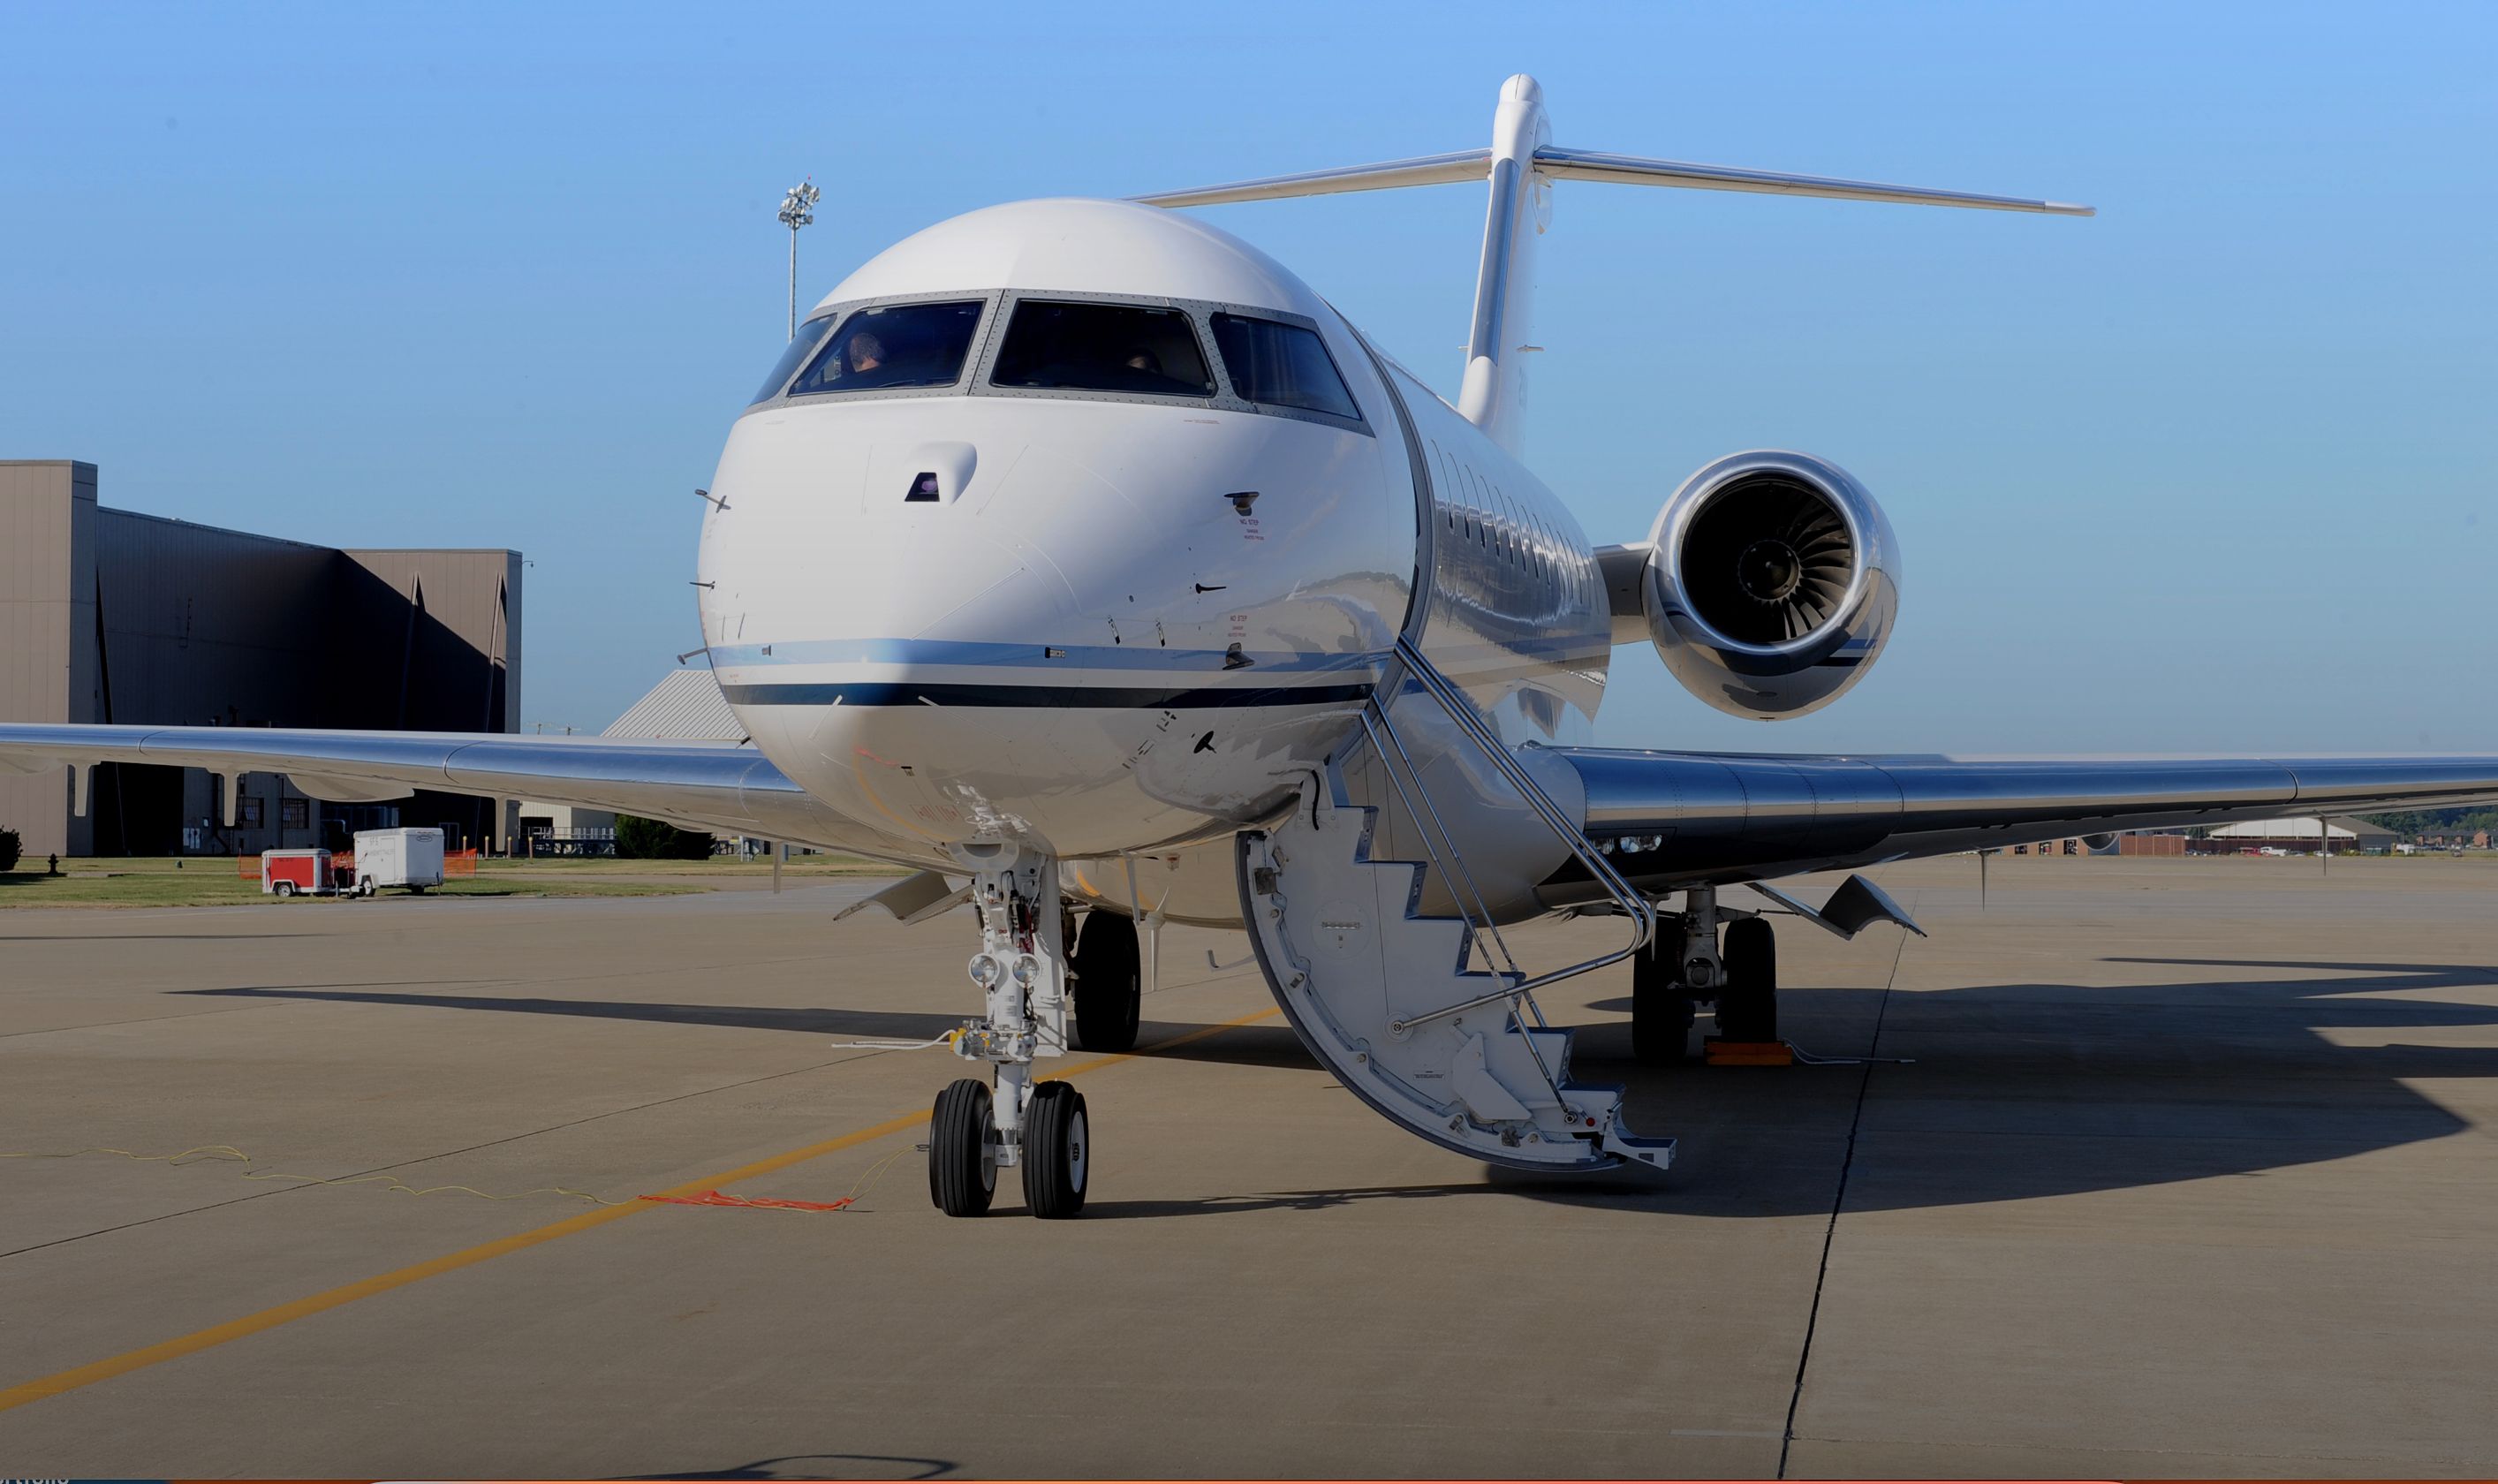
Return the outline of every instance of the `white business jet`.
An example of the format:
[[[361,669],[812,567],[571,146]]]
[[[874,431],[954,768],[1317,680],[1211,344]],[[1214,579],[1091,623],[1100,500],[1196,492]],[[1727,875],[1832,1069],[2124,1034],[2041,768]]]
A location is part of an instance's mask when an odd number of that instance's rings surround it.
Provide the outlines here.
[[[1089,1136],[1082,1095],[1035,1070],[1073,1047],[1123,1051],[1137,1040],[1144,943],[1164,921],[1245,927],[1270,988],[1312,1054],[1371,1108],[1425,1140],[1493,1164],[1557,1172],[1668,1163],[1674,1145],[1623,1127],[1620,1088],[1580,1081],[1534,991],[1564,977],[1631,959],[1636,1055],[1678,1059],[1703,1003],[1732,1040],[1777,1037],[1775,914],[1845,935],[1907,916],[1861,876],[1816,906],[1769,884],[1794,874],[2079,834],[2498,798],[2498,757],[2018,759],[1620,751],[1587,745],[1616,645],[1648,641],[1685,689],[1718,710],[1768,721],[1828,705],[1866,674],[1893,627],[1901,553],[1874,498],[1835,463],[1789,451],[1742,452],[1703,467],[1667,499],[1645,539],[1599,546],[1521,461],[1531,258],[1560,181],[1592,181],[2079,215],[2086,207],[1602,154],[1552,145],[1539,85],[1521,75],[1504,84],[1489,148],[1118,201],[1041,200],[981,210],[917,233],[860,267],[811,314],[729,435],[703,514],[696,580],[703,646],[752,741],[732,746],[545,737],[0,724],[0,766],[70,769],[78,808],[98,760],[283,773],[316,798],[380,802],[418,788],[567,802],[871,855],[918,869],[875,900],[908,921],[973,906],[980,939],[968,970],[983,1007],[949,1046],[976,1068],[934,1101],[931,1195],[956,1216],[988,1210],[1001,1170],[1017,1168],[1034,1215],[1073,1216],[1086,1201]],[[1171,208],[1468,181],[1490,191],[1461,394],[1449,405],[1273,258]],[[1530,968],[1510,955],[1503,927],[1554,913],[1589,919],[1580,961]]]

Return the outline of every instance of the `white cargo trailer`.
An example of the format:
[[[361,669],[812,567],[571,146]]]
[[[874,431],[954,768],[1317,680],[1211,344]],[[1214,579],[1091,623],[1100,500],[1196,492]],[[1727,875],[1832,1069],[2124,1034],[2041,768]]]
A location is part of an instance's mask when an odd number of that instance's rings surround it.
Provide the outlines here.
[[[382,887],[403,887],[416,893],[444,882],[444,836],[440,828],[398,828],[358,832],[354,837],[354,890],[367,896]]]

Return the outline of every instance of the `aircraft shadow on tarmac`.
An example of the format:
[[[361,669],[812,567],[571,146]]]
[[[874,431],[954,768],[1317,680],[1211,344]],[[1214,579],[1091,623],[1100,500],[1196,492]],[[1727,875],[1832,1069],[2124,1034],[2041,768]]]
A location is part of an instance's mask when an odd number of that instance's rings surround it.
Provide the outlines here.
[[[345,986],[243,986],[173,991],[189,995],[282,1000],[305,1000],[648,1021],[925,1042],[962,1025],[961,1015],[811,1007],[780,1007],[415,993],[375,993]],[[1168,1043],[1207,1028],[1198,1024],[1143,1021],[1137,1055],[1222,1064],[1315,1068],[1317,1064],[1290,1030],[1278,1025],[1235,1027],[1222,1034],[1174,1046]]]
[[[652,1480],[758,1480],[868,1479],[919,1480],[938,1478],[957,1473],[961,1466],[955,1462],[921,1458],[839,1453],[835,1454],[784,1456],[752,1461],[725,1469],[618,1477]]]
[[[321,932],[221,933],[140,933],[123,931],[89,933],[0,934],[0,942],[111,942],[142,945],[166,941],[233,942],[332,937],[336,935]]]
[[[1581,1026],[1572,1062],[1581,1079],[1629,1084],[1631,1126],[1682,1141],[1675,1171],[1575,1178],[1488,1169],[1479,1182],[1230,1194],[1187,1201],[1123,1201],[1097,1194],[1087,1215],[1116,1219],[1329,1209],[1381,1201],[1492,1195],[1733,1218],[1829,1211],[1841,1165],[1849,1168],[1848,1210],[1918,1209],[2262,1174],[2442,1138],[2471,1124],[2407,1084],[2418,1080],[2498,1077],[2498,1046],[2402,1044],[2403,1030],[2498,1026],[2498,1005],[2430,997],[2439,991],[2498,990],[2498,970],[2485,966],[2286,960],[2106,958],[2107,964],[2266,971],[2247,978],[2093,986],[2033,983],[1891,994],[1864,988],[1791,988],[1780,996],[1784,1032],[1818,1054],[1914,1057],[1913,1062],[1764,1069],[1642,1068],[1628,1059],[1628,1025],[1619,1019]],[[946,1014],[377,991],[305,986],[210,988],[175,993],[580,1016],[905,1040],[932,1039],[960,1022]],[[1306,1071],[1316,1067],[1287,1027],[1262,1023],[1170,1046],[1199,1026],[1148,1024],[1139,1057]],[[2326,1030],[2377,1045],[2337,1045]]]

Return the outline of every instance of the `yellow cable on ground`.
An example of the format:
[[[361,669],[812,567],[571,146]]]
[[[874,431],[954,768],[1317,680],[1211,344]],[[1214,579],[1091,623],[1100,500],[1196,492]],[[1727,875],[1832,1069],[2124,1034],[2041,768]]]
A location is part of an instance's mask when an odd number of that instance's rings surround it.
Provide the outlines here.
[[[192,1156],[250,1163],[250,1156],[230,1145],[196,1146],[167,1155],[143,1155],[124,1149],[94,1146],[64,1152],[0,1152],[0,1159],[68,1159],[89,1154],[106,1154],[116,1155],[140,1162],[167,1162],[177,1167]]]

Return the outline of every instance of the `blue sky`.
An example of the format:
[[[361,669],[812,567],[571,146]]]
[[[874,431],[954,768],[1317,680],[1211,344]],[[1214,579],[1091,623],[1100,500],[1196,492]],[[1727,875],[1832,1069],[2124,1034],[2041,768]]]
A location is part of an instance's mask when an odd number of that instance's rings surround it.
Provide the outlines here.
[[[2010,749],[2498,748],[2498,11],[2477,6],[1230,6],[655,8],[96,6],[0,10],[0,455],[96,461],[107,504],[345,545],[513,545],[528,554],[524,717],[596,728],[697,642],[689,587],[698,501],[731,417],[783,340],[785,240],[772,213],[784,187],[812,173],[826,198],[801,247],[803,299],[899,237],[956,212],[1018,196],[1132,192],[1481,145],[1504,75],[1537,74],[1565,145],[2096,203],[2089,221],[1563,184],[1541,262],[1530,461],[1598,540],[1637,538],[1681,477],[1717,454],[1759,444],[1809,448],[1855,470],[1889,509],[1906,554],[1903,620],[1879,667],[1836,707],[1776,726],[1722,718],[1683,696],[1644,650],[1617,650],[1605,740],[1710,748]],[[1208,215],[1278,255],[1407,362],[1453,393],[1484,207],[1474,187],[1445,188],[1217,209]]]

